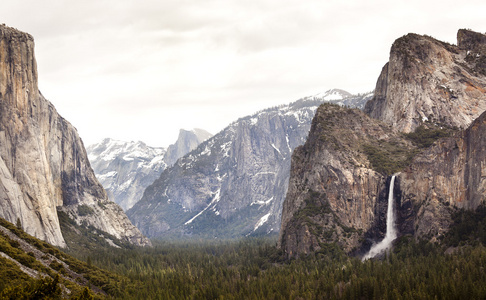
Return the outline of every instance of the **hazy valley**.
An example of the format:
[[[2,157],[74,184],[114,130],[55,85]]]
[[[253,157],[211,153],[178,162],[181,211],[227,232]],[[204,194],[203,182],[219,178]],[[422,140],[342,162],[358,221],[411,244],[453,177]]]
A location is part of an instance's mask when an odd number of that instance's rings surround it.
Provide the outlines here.
[[[486,264],[486,167],[486,35],[469,30],[458,30],[456,46],[426,36],[409,34],[398,39],[392,44],[389,60],[378,77],[375,92],[356,95],[336,89],[241,117],[214,135],[200,129],[191,131],[181,130],[177,142],[166,148],[153,148],[141,142],[125,142],[107,139],[86,149],[76,130],[39,91],[33,38],[28,34],[1,24],[0,35],[0,257],[1,262],[0,298],[13,299],[52,298],[95,299],[263,299],[385,299],[486,298],[486,278],[482,270]],[[393,237],[375,258],[361,260],[371,247],[388,235],[393,224]]]

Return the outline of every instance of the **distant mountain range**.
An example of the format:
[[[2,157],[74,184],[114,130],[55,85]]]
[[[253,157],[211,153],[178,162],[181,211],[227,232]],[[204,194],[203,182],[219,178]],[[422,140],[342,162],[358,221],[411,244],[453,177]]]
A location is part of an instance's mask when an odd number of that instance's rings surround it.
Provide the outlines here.
[[[354,95],[344,90],[340,89],[332,89],[325,92],[303,98],[303,100],[316,100],[348,107],[357,108],[363,110],[367,101],[371,99],[373,95],[373,92],[358,94]]]
[[[282,205],[287,190],[290,166],[290,157],[294,148],[304,143],[317,107],[325,101],[355,107],[363,107],[364,103],[372,97],[372,93],[360,95],[352,95],[344,91],[335,89],[324,93],[304,98],[290,104],[267,109],[250,116],[239,119],[177,161],[172,167],[168,167],[153,184],[146,189],[142,198],[126,213],[141,231],[150,237],[170,237],[174,238],[195,236],[206,238],[222,238],[275,233],[279,231]]]
[[[99,143],[88,146],[87,149],[88,157],[98,179],[108,193],[109,197],[117,203],[125,210],[130,209],[136,202],[140,200],[146,187],[155,181],[166,167],[171,165],[179,158],[192,150],[203,141],[213,136],[205,130],[199,129],[194,129],[190,131],[181,129],[177,141],[166,149],[159,147],[151,147],[142,142],[128,142],[115,140],[107,138]]]

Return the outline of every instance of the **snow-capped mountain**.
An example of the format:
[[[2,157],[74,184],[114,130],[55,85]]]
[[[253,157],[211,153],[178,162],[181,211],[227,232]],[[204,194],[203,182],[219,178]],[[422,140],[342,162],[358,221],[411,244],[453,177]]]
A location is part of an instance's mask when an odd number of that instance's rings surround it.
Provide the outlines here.
[[[325,92],[320,93],[310,96],[302,98],[308,100],[320,100],[336,104],[343,106],[358,108],[363,110],[366,102],[372,98],[375,92],[371,92],[360,94],[354,95],[346,91],[339,89],[332,89]]]
[[[166,152],[165,148],[158,148],[150,147],[142,142],[128,142],[115,140],[107,138],[101,142],[87,147],[88,157],[98,179],[108,193],[110,198],[120,205],[125,210],[131,208],[140,198],[145,188],[155,180],[167,166],[163,159]]]
[[[235,237],[247,235],[266,234],[279,231],[282,205],[287,191],[290,167],[290,159],[293,149],[304,142],[308,134],[312,119],[318,106],[324,102],[343,101],[348,98],[326,99],[326,93],[319,96],[308,97],[290,104],[264,110],[236,121],[177,161],[174,166],[167,168],[155,182],[146,189],[142,199],[126,213],[132,221],[142,232],[150,237],[164,237],[197,236],[206,238]]]
[[[329,101],[342,100],[348,98],[352,96],[352,94],[346,91],[339,89],[330,89],[332,90],[328,90],[325,92],[316,94],[316,95],[311,96],[309,97],[320,99],[324,101]]]
[[[144,189],[155,181],[166,167],[171,165],[180,157],[194,149],[203,141],[211,136],[207,131],[200,129],[195,129],[190,131],[181,129],[179,133],[178,139],[175,144],[169,146],[168,149],[157,147],[151,147],[142,142],[129,142],[113,140],[108,138],[99,143],[87,147],[88,157],[98,179],[113,200],[121,206],[124,210],[130,209],[135,203],[141,199]]]

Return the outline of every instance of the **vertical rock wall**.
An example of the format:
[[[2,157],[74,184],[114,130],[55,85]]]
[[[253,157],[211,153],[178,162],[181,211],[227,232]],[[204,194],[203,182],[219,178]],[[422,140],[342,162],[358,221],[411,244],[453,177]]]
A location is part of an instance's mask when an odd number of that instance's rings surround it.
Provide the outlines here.
[[[371,117],[381,120],[402,132],[412,132],[424,122],[429,122],[464,129],[486,109],[486,82],[484,64],[486,53],[484,45],[485,35],[466,30],[460,30],[458,34],[458,46],[448,44],[434,39],[430,37],[410,34],[396,40],[391,48],[389,61],[384,67],[377,81],[374,98],[366,104],[365,110]]]
[[[398,164],[401,174],[397,177],[396,198],[398,205],[398,228],[401,233],[435,241],[448,230],[451,220],[451,208],[473,209],[486,201],[486,144],[483,136],[486,129],[486,87],[485,64],[486,35],[462,29],[458,33],[458,46],[450,45],[426,36],[410,34],[396,40],[392,47],[389,62],[384,66],[378,79],[374,97],[365,105],[365,112],[376,120],[372,121],[350,111],[340,111],[336,108],[319,107],[306,144],[294,151],[288,192],[284,205],[279,243],[288,256],[296,256],[320,250],[326,245],[335,243],[348,252],[380,231],[383,204],[384,178],[374,170],[381,164],[385,166],[400,154],[413,155],[415,151],[402,151],[408,148],[413,149],[403,133],[412,132],[421,125],[430,128],[454,127],[465,129],[453,137],[440,139],[432,146],[416,156],[413,161],[405,160],[409,166]],[[391,127],[386,128],[381,121]]]
[[[400,135],[384,124],[367,116],[363,112],[330,105],[321,105],[317,111],[306,143],[293,152],[288,192],[283,207],[279,245],[289,257],[310,253],[321,249],[328,244],[335,244],[347,252],[358,250],[362,243],[366,238],[380,233],[375,229],[383,218],[382,214],[386,211],[386,199],[387,177],[374,170],[365,149],[370,145],[376,145],[378,150],[394,144],[397,149],[407,150],[411,147],[410,143],[401,139]],[[381,205],[382,197],[385,205]]]
[[[450,213],[452,207],[468,209],[474,209],[486,202],[486,138],[484,134],[486,130],[486,113],[484,113],[473,122],[470,127],[453,137],[439,140],[431,147],[415,157],[413,163],[401,173],[399,177],[401,185],[402,199],[402,206],[408,206],[414,208],[408,212],[412,217],[403,219],[405,226],[412,229],[417,237],[435,240],[446,232],[451,222]]]
[[[0,216],[14,223],[19,218],[25,231],[54,245],[62,247],[66,245],[60,230],[57,209],[64,210],[79,223],[92,225],[117,237],[141,245],[149,243],[131,223],[121,209],[115,204],[107,199],[106,193],[96,179],[88,161],[85,149],[74,127],[57,113],[54,107],[42,95],[38,90],[37,71],[34,53],[34,41],[30,35],[3,25],[0,28]],[[77,209],[81,204],[91,208],[89,215],[80,216]]]

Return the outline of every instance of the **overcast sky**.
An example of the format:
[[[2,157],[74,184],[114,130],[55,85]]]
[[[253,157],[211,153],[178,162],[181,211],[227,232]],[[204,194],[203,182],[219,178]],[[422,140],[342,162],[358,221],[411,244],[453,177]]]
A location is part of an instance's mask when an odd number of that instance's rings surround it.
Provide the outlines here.
[[[429,35],[455,45],[457,29],[466,28],[481,32],[486,32],[486,1],[442,1],[412,0],[403,1],[255,0],[169,0],[150,1],[96,0],[70,1],[2,0],[0,7],[0,22],[33,35],[35,39],[40,91],[54,104],[59,112],[77,128],[86,146],[107,137],[129,141],[141,140],[152,146],[167,146],[176,140],[179,129],[203,128],[214,134],[236,119],[268,107],[286,103],[333,88],[340,88],[353,93],[372,91],[382,67],[387,62],[391,45],[394,40],[410,32]]]

